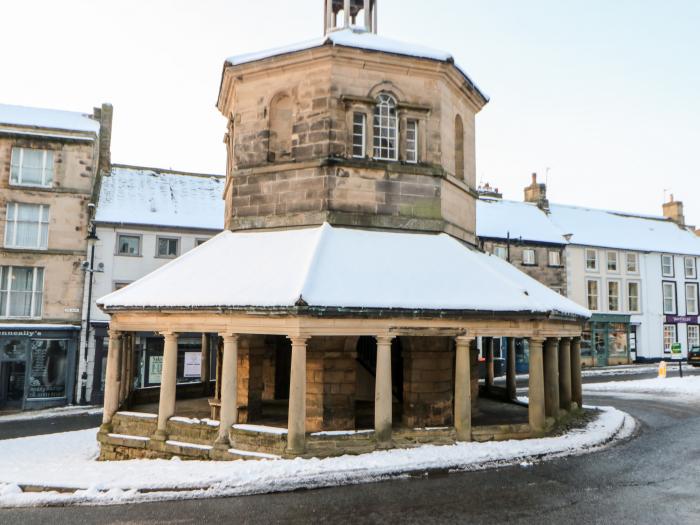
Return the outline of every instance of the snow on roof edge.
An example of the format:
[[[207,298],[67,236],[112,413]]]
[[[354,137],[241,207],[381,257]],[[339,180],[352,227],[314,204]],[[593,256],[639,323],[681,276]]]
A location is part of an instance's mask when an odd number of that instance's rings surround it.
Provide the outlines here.
[[[67,131],[99,134],[100,122],[94,119],[91,114],[72,111],[18,105],[0,104],[0,126],[21,127],[39,129]]]

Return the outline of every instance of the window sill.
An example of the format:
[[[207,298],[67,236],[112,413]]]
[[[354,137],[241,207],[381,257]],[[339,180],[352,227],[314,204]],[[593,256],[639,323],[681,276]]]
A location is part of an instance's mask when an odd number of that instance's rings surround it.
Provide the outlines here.
[[[522,266],[527,267],[536,267],[539,266],[535,263],[521,263]]]
[[[10,182],[9,187],[11,189],[22,189],[27,188],[34,189],[49,190],[53,189],[53,185],[40,185],[26,184],[22,184],[14,183]]]
[[[123,257],[138,258],[143,256],[139,254],[128,254],[116,253],[115,256]]]
[[[164,259],[171,260],[175,259],[179,257],[179,256],[180,255],[170,256],[157,255],[153,257],[156,259]]]

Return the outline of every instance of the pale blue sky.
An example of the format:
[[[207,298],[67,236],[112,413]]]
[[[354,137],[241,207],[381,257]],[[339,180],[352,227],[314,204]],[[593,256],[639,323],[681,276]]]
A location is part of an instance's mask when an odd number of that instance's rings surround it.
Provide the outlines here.
[[[385,36],[448,50],[492,99],[477,119],[477,170],[479,179],[500,187],[507,198],[520,199],[531,172],[549,173],[550,198],[558,202],[659,214],[666,188],[685,202],[687,219],[700,225],[700,2],[693,0],[429,0],[380,0],[379,31]],[[0,53],[3,65],[0,102],[86,111],[106,100],[115,105],[113,159],[119,162],[223,174],[225,155],[222,141],[225,125],[214,106],[224,57],[319,36],[322,30],[322,0],[196,0],[34,0],[3,5]]]

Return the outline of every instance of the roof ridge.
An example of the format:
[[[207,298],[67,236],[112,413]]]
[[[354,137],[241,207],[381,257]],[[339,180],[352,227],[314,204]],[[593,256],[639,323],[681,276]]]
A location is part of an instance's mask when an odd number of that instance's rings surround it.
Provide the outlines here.
[[[303,304],[305,301],[304,294],[312,281],[312,278],[315,274],[315,269],[318,265],[320,257],[320,254],[324,239],[332,229],[332,227],[329,223],[325,222],[319,227],[319,230],[314,247],[305,272],[304,273],[304,278],[299,291],[299,297],[297,300],[297,304]]]
[[[183,176],[190,176],[204,178],[214,178],[225,179],[225,175],[207,173],[197,172],[192,172],[147,166],[130,165],[128,164],[113,163],[111,168],[118,168],[131,170],[150,171],[161,174],[169,174]]]

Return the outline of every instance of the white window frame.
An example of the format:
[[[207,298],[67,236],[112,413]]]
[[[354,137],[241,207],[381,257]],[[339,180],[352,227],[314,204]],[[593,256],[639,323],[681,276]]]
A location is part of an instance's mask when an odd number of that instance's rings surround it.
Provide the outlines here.
[[[2,293],[6,293],[5,302],[5,315],[1,315],[0,318],[5,319],[41,319],[43,310],[44,285],[45,279],[45,269],[40,267],[4,266],[0,266],[0,297],[2,297]],[[13,278],[13,273],[15,269],[32,269],[32,284],[30,308],[30,316],[25,316],[9,315],[11,300],[13,292],[11,289],[11,285]],[[2,290],[3,274],[7,271],[7,276],[5,280],[7,288]],[[41,295],[41,301],[37,301],[37,295]],[[38,276],[41,271],[41,277]]]
[[[527,266],[537,266],[537,257],[536,252],[534,248],[524,248],[522,254],[522,265]],[[532,259],[530,262],[528,259],[527,254],[532,254]]]
[[[663,313],[666,315],[677,315],[677,290],[676,283],[671,281],[664,281],[662,284],[662,301]],[[672,299],[673,303],[672,308],[667,308],[667,299]],[[667,291],[673,294],[671,297],[667,297]]]
[[[585,265],[586,271],[597,272],[599,268],[599,262],[598,251],[594,249],[586,249],[584,257],[585,259]],[[593,267],[589,267],[589,262],[592,260],[593,264]],[[593,254],[593,259],[590,259],[589,258],[589,254]]]
[[[619,263],[619,257],[618,252],[614,251],[606,251],[606,268],[608,272],[614,273],[618,273],[620,268]],[[611,267],[611,262],[613,262],[615,266]]]
[[[10,185],[15,186],[49,188],[53,185],[54,166],[53,151],[44,149],[33,148],[13,147],[11,153],[10,181]],[[41,183],[23,182],[24,160],[24,153],[29,150],[37,150],[42,152],[42,164]],[[15,169],[17,170],[17,178],[14,177]]]
[[[508,251],[506,247],[500,246],[495,246],[493,249],[493,253],[495,256],[500,258],[504,260],[507,260],[507,253]]]
[[[367,113],[357,111],[353,112],[352,127],[352,158],[366,158],[367,126]],[[356,155],[355,151],[356,147],[361,147],[361,153]],[[356,127],[361,126],[360,133],[358,133]],[[355,119],[360,118],[360,123]]]
[[[675,267],[674,269],[675,264],[674,257],[671,255],[662,254],[661,258],[662,274],[663,277],[675,277]],[[670,265],[666,265],[666,261],[670,261]],[[666,270],[669,266],[670,270],[668,273]]]
[[[115,255],[119,256],[130,257],[142,257],[143,241],[142,235],[133,233],[117,233],[116,238],[116,246]],[[138,239],[138,250],[136,254],[122,253],[120,251],[120,237],[133,237]]]
[[[630,313],[637,313],[641,312],[641,294],[642,296],[641,287],[641,281],[628,281],[626,288],[627,296],[626,294],[627,304],[627,308]],[[632,294],[630,293],[630,289],[632,285],[636,285],[637,290],[636,299],[637,303],[637,307],[634,309],[631,303]]]
[[[7,204],[6,217],[6,221],[4,241],[5,248],[29,249],[44,250],[48,249],[49,212],[50,208],[49,205],[41,204],[11,202]],[[37,230],[36,241],[33,245],[22,245],[17,243],[19,216],[18,212],[21,206],[39,207],[39,219],[38,223],[31,223],[36,225]],[[9,209],[13,210],[12,215]],[[45,243],[41,242],[45,239]],[[10,219],[11,214],[13,218]]]
[[[678,333],[676,324],[663,324],[663,341],[664,353],[671,353],[671,344],[678,342]]]
[[[586,303],[587,308],[592,311],[600,311],[600,279],[586,279],[585,283]],[[592,294],[591,296],[589,285],[591,283],[595,283],[596,292],[595,297],[595,308],[591,308],[591,302]]]
[[[684,257],[684,269],[685,277],[689,279],[697,279],[697,266],[695,257]]]
[[[406,162],[410,164],[417,164],[419,160],[419,124],[417,119],[407,119],[406,124]]]
[[[632,274],[639,274],[639,258],[637,253],[626,253],[625,256],[626,269],[627,273]],[[633,261],[633,269],[630,269],[630,261]]]
[[[690,316],[691,315],[695,316],[700,315],[700,312],[698,303],[699,299],[698,292],[698,283],[686,283],[685,286],[686,311],[686,315]]]
[[[195,247],[201,246],[203,244],[207,242],[211,238],[197,238],[195,241]]]
[[[550,249],[548,252],[548,265],[551,267],[562,267],[561,256],[562,255],[560,250]],[[554,261],[552,260],[554,255]]]
[[[607,280],[606,285],[607,309],[610,312],[620,312],[621,310],[622,297],[621,284],[620,280],[612,279],[614,280]],[[613,297],[611,293],[611,285],[616,285],[617,289],[617,293],[616,298],[617,304],[616,308],[612,308],[611,301]]]
[[[156,236],[156,243],[155,258],[170,259],[174,259],[180,256],[181,250],[181,241],[179,237],[169,236]],[[160,240],[175,241],[176,243],[176,255],[170,255],[168,254],[164,255],[160,253]]]
[[[397,161],[399,152],[399,120],[396,99],[388,93],[380,93],[376,100],[376,104],[373,116],[374,120],[373,125],[374,140],[373,147],[373,154],[375,160]],[[387,121],[386,125],[382,122],[383,118]]]
[[[700,346],[700,325],[696,324],[687,324],[687,344],[689,352],[694,346]],[[694,332],[691,336],[691,331]]]

